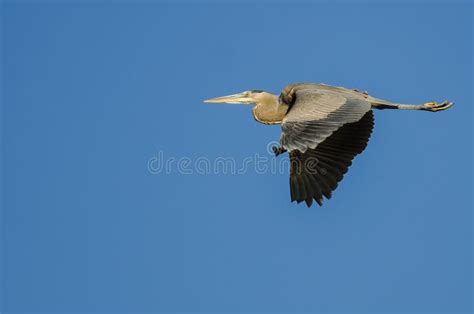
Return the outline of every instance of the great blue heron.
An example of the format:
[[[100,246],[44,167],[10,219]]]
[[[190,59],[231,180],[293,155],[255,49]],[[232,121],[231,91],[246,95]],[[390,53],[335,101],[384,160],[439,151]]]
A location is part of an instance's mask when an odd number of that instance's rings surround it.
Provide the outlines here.
[[[284,152],[288,151],[290,159],[290,187],[291,201],[301,202],[305,201],[308,207],[312,205],[314,199],[321,207],[324,196],[329,199],[351,164],[354,157],[364,150],[370,137],[374,124],[374,118],[372,109],[392,109],[421,110],[435,112],[450,108],[454,103],[446,101],[442,103],[430,102],[419,105],[399,104],[369,96],[367,92],[322,84],[310,83],[299,83],[286,86],[279,96],[274,95],[260,90],[251,90],[236,94],[205,100],[205,102],[212,103],[255,104],[252,111],[256,121],[265,124],[281,124],[282,133],[280,139],[280,146],[272,147],[276,156]]]

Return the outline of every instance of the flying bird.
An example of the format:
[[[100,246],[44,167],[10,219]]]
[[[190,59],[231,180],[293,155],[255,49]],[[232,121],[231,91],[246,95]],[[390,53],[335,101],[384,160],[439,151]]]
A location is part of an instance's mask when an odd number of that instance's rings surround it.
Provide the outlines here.
[[[251,90],[236,94],[204,100],[208,103],[254,104],[252,111],[256,121],[268,125],[281,124],[281,133],[279,145],[272,148],[276,156],[288,151],[290,162],[290,189],[291,201],[299,203],[303,201],[310,207],[314,200],[322,207],[323,197],[329,199],[351,164],[355,156],[363,152],[367,145],[374,126],[374,117],[372,109],[387,109],[420,110],[435,112],[445,110],[451,107],[454,103],[447,101],[441,103],[429,102],[418,105],[393,103],[388,101],[372,97],[367,92],[358,90],[313,83],[299,83],[287,85],[279,96],[260,90]]]

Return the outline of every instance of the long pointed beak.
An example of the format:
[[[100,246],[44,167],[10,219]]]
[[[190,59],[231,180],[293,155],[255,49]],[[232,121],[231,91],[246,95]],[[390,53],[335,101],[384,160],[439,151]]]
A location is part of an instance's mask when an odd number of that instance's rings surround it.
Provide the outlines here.
[[[239,104],[251,104],[255,102],[254,99],[249,97],[245,96],[245,93],[238,93],[240,94],[235,94],[219,97],[206,100],[204,100],[204,102],[209,103],[220,103]]]

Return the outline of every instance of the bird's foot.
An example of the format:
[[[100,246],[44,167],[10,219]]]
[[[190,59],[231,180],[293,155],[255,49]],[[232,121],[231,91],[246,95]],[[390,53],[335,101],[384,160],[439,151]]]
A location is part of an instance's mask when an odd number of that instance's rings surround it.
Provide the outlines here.
[[[453,106],[453,102],[445,101],[441,103],[433,102],[429,102],[422,105],[422,110],[425,110],[433,112],[445,110]]]
[[[272,150],[276,157],[277,156],[278,156],[283,153],[286,152],[286,149],[281,146],[274,146],[273,145]]]

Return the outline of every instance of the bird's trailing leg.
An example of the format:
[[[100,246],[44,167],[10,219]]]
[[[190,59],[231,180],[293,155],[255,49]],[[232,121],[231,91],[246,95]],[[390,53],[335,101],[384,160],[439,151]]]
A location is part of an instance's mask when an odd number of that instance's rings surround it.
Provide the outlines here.
[[[447,101],[441,103],[433,102],[428,102],[420,105],[400,104],[392,103],[388,102],[380,103],[371,103],[372,107],[376,109],[391,109],[414,110],[421,110],[435,112],[445,110],[451,107],[455,103]]]
[[[273,145],[272,150],[276,157],[277,156],[278,156],[283,153],[287,151],[286,149],[281,146],[274,146]]]
[[[422,109],[421,110],[431,111],[433,112],[445,110],[449,108],[455,104],[453,102],[445,101],[443,103],[429,102],[422,105]]]

